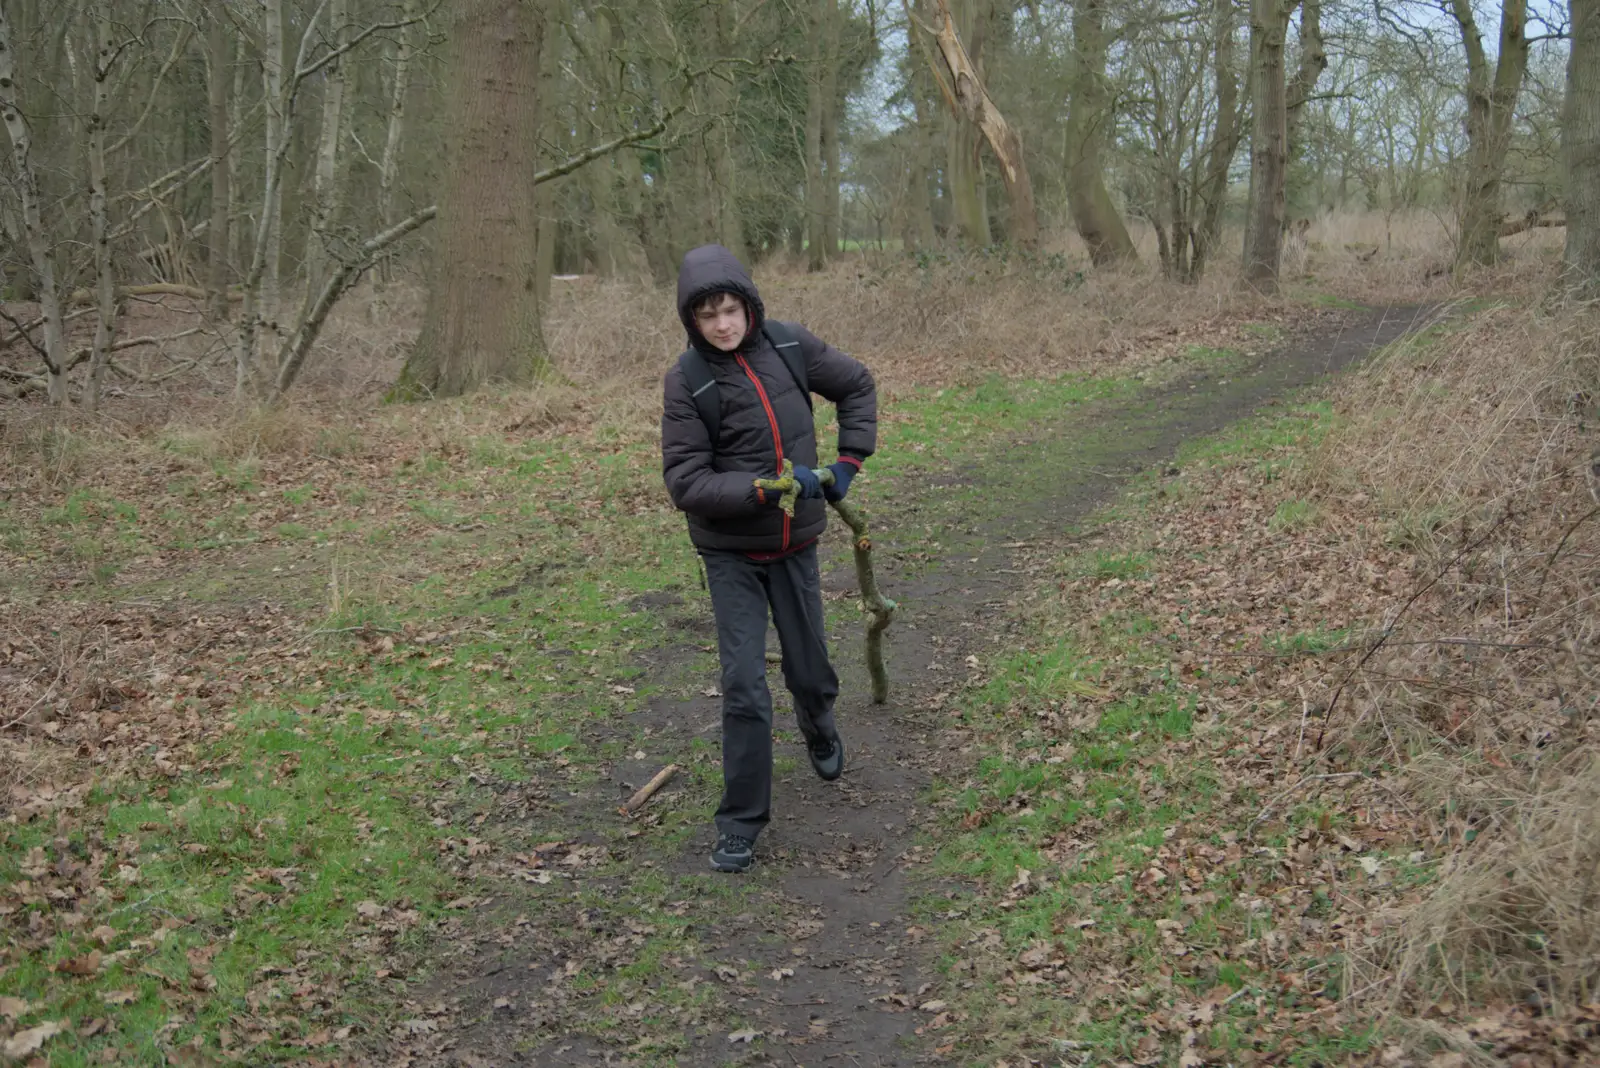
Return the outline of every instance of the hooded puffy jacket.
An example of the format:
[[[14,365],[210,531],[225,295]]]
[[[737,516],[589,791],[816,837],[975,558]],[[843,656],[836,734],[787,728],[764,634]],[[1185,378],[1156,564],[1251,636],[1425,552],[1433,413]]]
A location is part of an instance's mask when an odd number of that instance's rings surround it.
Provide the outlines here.
[[[826,524],[826,504],[820,500],[799,501],[792,519],[754,487],[754,479],[776,477],[785,458],[805,467],[819,466],[813,413],[788,367],[760,329],[766,315],[760,295],[743,265],[724,247],[709,244],[686,254],[678,277],[677,304],[690,344],[703,354],[717,382],[721,415],[718,439],[713,443],[678,364],[665,375],[662,441],[664,481],[674,504],[686,513],[692,542],[700,549],[782,554],[819,537]],[[837,405],[840,456],[862,461],[873,453],[876,441],[876,393],[873,378],[864,365],[826,344],[798,324],[789,324],[807,367],[810,390]],[[692,308],[702,298],[722,291],[741,297],[749,312],[749,330],[738,351],[725,354],[704,340],[696,327]]]

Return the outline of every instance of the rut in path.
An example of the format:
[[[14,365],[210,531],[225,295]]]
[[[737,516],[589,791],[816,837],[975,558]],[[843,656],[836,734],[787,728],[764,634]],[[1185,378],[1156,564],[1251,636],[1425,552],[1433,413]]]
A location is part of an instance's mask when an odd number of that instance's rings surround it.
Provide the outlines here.
[[[773,822],[759,843],[757,870],[735,878],[706,869],[712,828],[673,854],[629,858],[710,897],[728,889],[715,881],[736,878],[735,899],[695,933],[708,956],[694,962],[694,972],[708,978],[727,1025],[691,1027],[675,1035],[680,1065],[894,1066],[927,1063],[938,1033],[918,1034],[932,1016],[918,1006],[941,999],[938,977],[909,911],[910,897],[939,889],[919,869],[914,845],[930,814],[919,808],[918,797],[944,765],[961,770],[972,758],[949,751],[935,696],[960,689],[970,655],[987,656],[1035,562],[1057,559],[1065,549],[1061,534],[1109,500],[1139,470],[1168,462],[1182,442],[1216,432],[1283,394],[1334,372],[1421,325],[1428,317],[1416,309],[1369,310],[1336,329],[1293,342],[1226,378],[1201,375],[1119,402],[1093,405],[995,450],[980,468],[954,472],[940,481],[980,484],[991,514],[968,523],[936,494],[902,486],[877,525],[887,531],[904,514],[940,526],[941,557],[930,574],[912,578],[883,557],[876,561],[880,584],[906,607],[885,643],[894,685],[889,706],[870,706],[857,626],[835,636],[844,690],[837,712],[849,759],[845,779],[829,785],[816,779],[797,744],[777,747],[793,769],[774,778]],[[547,1012],[518,1010],[560,981],[563,947],[573,935],[537,919],[527,927],[489,930],[441,949],[440,974],[429,987],[455,1004],[458,1024],[446,1034],[424,1036],[383,1058],[386,1063],[563,1066],[630,1062],[626,1042],[606,1040],[604,1028],[565,1037]],[[652,731],[669,748],[719,736],[719,701],[700,698],[649,709]],[[823,574],[825,591],[846,592],[855,582],[847,553]],[[570,909],[551,914],[601,935],[615,932],[606,915],[574,917]],[[624,763],[613,770],[619,789],[649,774]],[[625,899],[629,887],[614,880],[608,892]],[[729,1041],[736,1022],[738,1034],[755,1033],[749,1042]],[[659,983],[677,983],[682,973],[662,973]]]

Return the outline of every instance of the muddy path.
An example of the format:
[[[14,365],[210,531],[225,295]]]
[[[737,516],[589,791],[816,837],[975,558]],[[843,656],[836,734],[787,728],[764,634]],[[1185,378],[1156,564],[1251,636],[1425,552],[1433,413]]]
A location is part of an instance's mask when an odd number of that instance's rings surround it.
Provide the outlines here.
[[[1228,371],[1194,375],[1128,399],[1089,405],[998,447],[974,468],[882,486],[871,503],[883,531],[877,565],[881,586],[905,606],[886,644],[894,686],[888,706],[870,705],[856,616],[838,611],[832,634],[844,687],[837,711],[848,754],[848,772],[838,784],[818,781],[807,763],[779,684],[774,686],[778,735],[772,823],[758,845],[758,865],[744,877],[709,872],[720,712],[705,665],[709,612],[699,591],[661,594],[655,609],[683,613],[683,643],[645,656],[642,666],[656,676],[687,672],[676,699],[655,700],[626,726],[650,746],[610,762],[600,783],[547,795],[528,848],[553,827],[562,827],[567,858],[602,849],[610,865],[587,879],[580,864],[552,886],[506,881],[494,887],[495,909],[465,922],[435,953],[436,975],[414,999],[436,1025],[387,1049],[383,1063],[566,1065],[672,1063],[687,1065],[887,1066],[921,1064],[937,1058],[942,976],[920,944],[939,919],[940,882],[917,845],[935,828],[924,790],[936,776],[964,774],[973,761],[950,728],[946,703],[1003,643],[1011,606],[1037,570],[1069,549],[1070,531],[1144,469],[1169,466],[1181,443],[1210,434],[1425,324],[1428,315],[1412,308],[1359,312]],[[679,817],[623,831],[614,805],[668,759],[692,760],[688,774],[651,804]],[[827,596],[850,604],[854,579],[841,537],[826,547],[824,586]],[[650,954],[650,939],[666,926],[680,933],[674,952]],[[916,547],[897,545],[896,529],[923,531]],[[582,977],[603,972],[620,980],[586,986]]]

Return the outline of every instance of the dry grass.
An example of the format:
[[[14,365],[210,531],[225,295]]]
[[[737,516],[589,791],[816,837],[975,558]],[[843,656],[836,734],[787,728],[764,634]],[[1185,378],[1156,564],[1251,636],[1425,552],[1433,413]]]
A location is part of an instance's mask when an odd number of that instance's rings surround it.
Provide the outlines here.
[[[1326,443],[1309,477],[1320,494],[1388,518],[1387,541],[1412,553],[1418,598],[1380,623],[1383,640],[1344,677],[1346,702],[1336,721],[1338,753],[1357,767],[1381,762],[1401,769],[1392,786],[1443,856],[1439,879],[1356,966],[1353,984],[1363,1008],[1413,1018],[1505,1001],[1563,1014],[1593,1001],[1600,979],[1600,827],[1594,817],[1600,798],[1600,485],[1595,395],[1600,394],[1600,319],[1592,308],[1539,308],[1538,298],[1554,280],[1548,273],[1529,278],[1507,304],[1395,349],[1349,382],[1340,399],[1346,422]]]

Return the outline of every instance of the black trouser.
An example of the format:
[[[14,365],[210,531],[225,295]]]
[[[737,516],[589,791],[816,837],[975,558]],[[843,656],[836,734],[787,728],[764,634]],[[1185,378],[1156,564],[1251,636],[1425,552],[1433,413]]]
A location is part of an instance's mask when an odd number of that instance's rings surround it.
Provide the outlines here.
[[[828,659],[816,546],[812,546],[780,560],[762,564],[740,553],[702,551],[717,626],[722,676],[724,795],[715,817],[719,832],[755,839],[769,821],[772,778],[772,702],[766,679],[765,642],[769,606],[781,642],[783,679],[794,700],[799,729],[807,742],[836,737],[833,709],[839,681]]]

